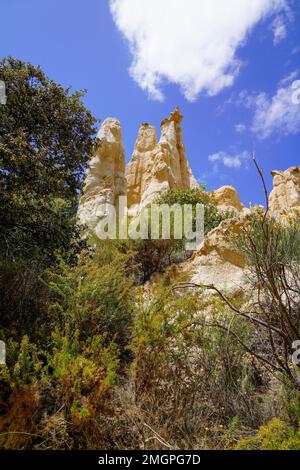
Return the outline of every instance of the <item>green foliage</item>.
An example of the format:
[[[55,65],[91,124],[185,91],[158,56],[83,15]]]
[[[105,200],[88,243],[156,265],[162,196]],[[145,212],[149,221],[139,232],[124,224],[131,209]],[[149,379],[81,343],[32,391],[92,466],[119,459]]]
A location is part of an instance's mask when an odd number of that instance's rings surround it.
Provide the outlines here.
[[[273,217],[265,216],[263,210],[259,209],[254,209],[251,213],[250,219],[245,229],[247,232],[247,237],[241,237],[239,241],[239,247],[246,257],[249,264],[260,268],[262,274],[266,274],[272,268],[275,274],[279,275],[283,266],[287,266],[291,268],[297,269],[300,261],[300,221],[298,216],[289,216],[282,220],[277,220]]]
[[[31,383],[41,378],[44,371],[42,362],[40,359],[40,354],[36,345],[30,342],[28,336],[25,335],[21,340],[20,344],[10,339],[7,344],[7,366],[3,366],[0,370],[0,380],[2,384],[6,383],[10,385],[13,389],[19,386],[23,386]]]
[[[6,83],[7,104],[0,108],[1,177],[1,193],[4,189],[11,194],[18,192],[22,186],[31,195],[50,195],[74,197],[76,190],[80,189],[82,172],[88,159],[93,143],[94,126],[95,120],[81,102],[83,92],[76,92],[70,95],[70,88],[65,89],[46,77],[40,67],[35,67],[30,64],[9,57],[0,61],[0,79]]]
[[[36,443],[40,444],[44,437],[38,433],[39,422],[45,418],[45,423],[41,425],[43,434],[47,421],[47,414],[54,415],[63,409],[64,420],[70,424],[73,430],[81,431],[92,423],[95,415],[105,413],[111,387],[114,385],[119,367],[119,347],[112,341],[108,342],[106,337],[97,335],[86,341],[80,341],[78,333],[72,333],[68,328],[65,332],[56,329],[52,335],[48,350],[38,352],[36,345],[29,342],[28,336],[23,338],[20,345],[8,344],[10,358],[8,366],[0,368],[1,396],[5,387],[14,407],[6,409],[0,420],[0,445],[5,448],[20,448],[20,446],[31,447]],[[19,353],[13,361],[12,349],[19,345]],[[66,429],[64,445],[69,438]],[[18,435],[11,439],[10,433]],[[50,436],[46,436],[47,443]]]
[[[40,282],[40,278],[45,270],[34,260],[28,263],[24,261],[9,262],[5,260],[0,260],[0,289],[1,293],[0,300],[0,329],[6,330],[9,334],[18,338],[22,337],[27,331],[34,330],[36,326],[42,322],[42,318],[45,313],[48,294],[48,290],[46,286]]]
[[[80,341],[78,331],[72,334],[70,330],[63,333],[57,329],[53,334],[53,349],[52,353],[49,357],[49,366],[53,372],[53,377],[56,382],[56,388],[55,392],[66,405],[68,413],[77,424],[91,418],[105,397],[107,392],[114,384],[119,366],[119,349],[116,343],[112,341],[108,342],[105,336],[95,335],[86,341]]]
[[[186,204],[193,206],[193,228],[195,231],[196,204],[202,204],[204,207],[204,233],[206,234],[219,225],[221,221],[232,215],[228,212],[223,213],[219,211],[214,198],[213,193],[206,192],[204,185],[203,187],[192,189],[180,189],[172,191],[169,191],[162,195],[158,200],[158,204],[167,204],[171,206],[174,204],[178,204],[182,206]]]
[[[286,388],[285,391],[285,395],[282,400],[284,405],[289,422],[289,423],[295,427],[297,427],[298,423],[300,423],[300,393],[298,392],[295,393],[293,389],[290,389]]]
[[[198,290],[183,291],[173,287],[180,274],[180,267],[172,266],[191,255],[183,249],[184,240],[91,240],[80,245],[74,216],[83,171],[93,144],[94,120],[81,101],[82,93],[71,93],[47,78],[40,68],[9,58],[0,63],[0,77],[7,85],[8,105],[0,107],[0,291],[0,339],[6,342],[7,365],[0,365],[0,447],[4,449],[179,449],[219,448],[260,449],[300,449],[299,394],[295,393],[295,382],[284,382],[282,396],[273,385],[279,368],[288,374],[292,367],[289,362],[291,339],[298,339],[299,295],[298,291],[300,242],[298,218],[291,218],[280,224],[259,211],[250,216],[240,245],[254,274],[255,287],[260,286],[259,314],[269,327],[268,335],[262,333],[261,324],[237,312],[244,302],[240,295],[231,300],[236,306],[235,313],[217,297]],[[158,200],[159,204],[192,204],[195,222],[195,204],[204,204],[206,234],[231,214],[219,212],[213,196],[201,189],[169,191]],[[262,368],[260,357],[265,357],[276,372]],[[277,407],[266,406],[266,397],[275,395]],[[283,328],[284,336],[278,337],[278,328]],[[289,339],[284,345],[281,337]]]
[[[112,246],[104,253],[96,246],[93,257],[81,255],[77,266],[70,267],[63,263],[48,273],[52,293],[47,322],[48,336],[38,344],[32,344],[26,335],[20,343],[7,339],[7,365],[0,374],[1,394],[7,394],[16,406],[0,411],[0,433],[19,431],[26,425],[34,435],[30,437],[0,439],[5,448],[123,448],[163,448],[162,441],[172,448],[232,448],[238,440],[242,428],[259,426],[261,422],[260,370],[254,358],[245,354],[243,346],[235,339],[237,335],[244,343],[251,342],[252,330],[243,319],[236,319],[217,297],[212,298],[192,291],[182,296],[173,291],[174,273],[170,270],[145,290],[143,286],[133,288],[128,272],[132,268],[129,255],[112,255],[116,247]],[[289,413],[296,417],[297,403],[291,402]],[[160,439],[154,443],[149,429],[154,429]],[[27,412],[35,415],[34,421],[30,421]],[[283,445],[294,446],[294,439]],[[12,408],[19,413],[18,421]],[[146,433],[143,423],[149,426]],[[31,407],[24,405],[29,400]]]
[[[135,280],[137,284],[143,284],[151,279],[154,273],[164,273],[168,267],[174,264],[182,262],[190,256],[190,253],[185,252],[184,249],[182,240],[177,240],[171,239],[169,240],[129,240],[126,244],[127,248],[131,254],[132,258],[132,263],[134,267],[133,271],[135,275]]]
[[[299,390],[299,367],[291,362],[292,344],[300,338],[299,316],[300,298],[299,278],[300,274],[300,239],[299,218],[298,214],[277,220],[259,208],[252,210],[248,220],[244,225],[242,233],[237,243],[238,248],[245,256],[252,278],[253,289],[259,288],[258,302],[252,307],[253,311],[259,312],[259,319],[248,318],[251,322],[255,321],[257,329],[256,351],[261,352],[260,357],[263,362],[283,375],[283,379],[289,382],[295,390]]]
[[[19,338],[25,333],[28,326],[41,321],[48,295],[40,280],[45,269],[54,264],[58,253],[68,261],[73,263],[79,249],[78,234],[75,221],[78,194],[84,170],[94,142],[94,128],[95,120],[82,103],[83,92],[71,93],[70,89],[65,89],[48,78],[39,67],[9,57],[0,61],[0,79],[6,84],[7,102],[5,106],[0,106],[0,284],[1,291],[0,306],[0,328],[8,328],[18,330]]]
[[[1,209],[0,220],[0,251],[2,256],[10,260],[22,259],[31,260],[37,257],[39,263],[53,263],[54,251],[61,247],[66,250],[74,234],[74,215],[76,211],[77,195],[84,169],[93,145],[94,126],[95,120],[81,102],[83,93],[79,92],[71,94],[69,89],[64,88],[47,78],[40,68],[8,57],[0,62],[0,79],[5,82],[7,93],[7,104],[0,107],[0,205]]]
[[[120,344],[126,344],[129,336],[133,308],[132,281],[127,274],[127,268],[128,256],[120,255],[107,264],[101,265],[96,250],[93,259],[83,253],[75,267],[69,267],[62,262],[60,268],[49,272],[49,285],[52,291],[52,304],[49,311],[53,327],[57,324],[62,331],[67,328],[71,331],[78,331],[81,340],[90,339],[94,336],[106,334],[111,339],[115,338]]]
[[[125,242],[119,241],[116,245],[118,249],[132,252],[133,256],[133,262],[136,266],[135,273],[136,283],[144,283],[149,281],[154,273],[163,273],[170,266],[184,261],[190,257],[192,252],[186,250],[184,237],[180,240],[174,239],[174,213],[171,211],[170,235],[170,239],[164,240],[165,239],[152,240],[150,234],[150,221],[148,224],[149,230],[149,240],[130,240]],[[204,207],[204,230],[206,234],[215,227],[219,225],[219,223],[230,215],[229,213],[221,213],[217,207],[212,194],[205,192],[204,187],[194,189],[181,189],[173,191],[169,191],[162,195],[156,202],[159,206],[165,204],[171,206],[178,204],[183,207],[186,204],[192,206],[192,218],[193,230],[196,230],[196,205],[201,203]],[[160,215],[160,238],[161,234],[162,217]],[[151,210],[148,214],[150,220]]]
[[[254,438],[245,438],[240,440],[236,447],[236,450],[300,450],[300,426],[296,429],[292,428],[280,419],[274,418],[267,424],[261,427]]]
[[[256,407],[255,388],[255,379],[257,372],[253,363],[245,360],[243,347],[236,341],[233,335],[224,333],[226,323],[231,321],[231,330],[246,341],[251,333],[243,321],[233,321],[231,314],[222,305],[218,299],[201,298],[194,292],[178,297],[171,291],[166,278],[152,293],[152,301],[139,307],[139,314],[136,318],[133,332],[132,347],[135,357],[132,368],[133,379],[140,412],[143,416],[151,416],[151,426],[173,446],[181,448],[194,448],[198,445],[215,446],[216,441],[227,445],[232,438],[237,424],[233,419],[237,414],[245,425],[258,420],[255,410],[249,417],[249,409]],[[213,318],[207,320],[207,309],[213,310]],[[224,431],[228,424],[229,428],[225,440]]]

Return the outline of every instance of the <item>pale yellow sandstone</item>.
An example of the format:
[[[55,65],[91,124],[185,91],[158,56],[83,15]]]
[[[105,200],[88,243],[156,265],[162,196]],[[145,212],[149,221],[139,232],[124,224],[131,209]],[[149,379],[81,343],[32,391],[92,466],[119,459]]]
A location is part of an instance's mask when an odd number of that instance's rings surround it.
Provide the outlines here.
[[[213,285],[218,288],[226,290],[229,293],[233,294],[244,290],[246,284],[245,267],[246,269],[245,259],[235,246],[233,240],[240,235],[248,214],[243,212],[240,216],[224,220],[221,224],[210,232],[205,238],[198,251],[194,253],[192,259],[185,263],[183,267],[184,271],[191,274],[190,280],[196,284]]]
[[[244,207],[239,198],[237,190],[233,186],[227,185],[213,191],[214,198],[219,209],[226,211],[228,210],[241,211]]]
[[[300,212],[300,166],[292,167],[284,171],[272,171],[273,181],[273,189],[270,195],[269,200],[270,213],[276,216],[288,214],[293,211]]]
[[[103,123],[97,135],[96,150],[90,161],[86,175],[83,190],[78,210],[78,219],[80,224],[85,226],[91,230],[94,230],[98,223],[107,213],[106,204],[117,205],[119,195],[126,195],[125,162],[125,152],[123,142],[120,122],[116,119],[112,118],[108,118]]]
[[[180,188],[189,188],[198,187],[198,184],[192,173],[191,169],[187,160],[183,139],[181,125],[182,117],[177,106],[168,119],[163,120],[161,124],[161,134],[159,142],[157,142],[155,128],[149,124],[145,123],[141,125],[133,153],[130,161],[126,169],[127,192],[129,215],[134,217],[145,207],[154,202],[163,192]]]

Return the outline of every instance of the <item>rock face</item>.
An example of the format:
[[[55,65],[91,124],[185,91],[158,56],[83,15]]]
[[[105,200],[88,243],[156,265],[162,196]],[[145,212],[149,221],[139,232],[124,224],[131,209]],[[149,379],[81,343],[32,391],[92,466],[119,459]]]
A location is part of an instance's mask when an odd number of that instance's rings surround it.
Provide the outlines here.
[[[239,198],[237,190],[232,186],[226,185],[228,186],[224,186],[213,192],[215,200],[219,208],[220,209],[226,211],[230,210],[237,211],[241,211],[244,207]]]
[[[134,216],[138,214],[140,210],[155,201],[158,195],[170,189],[184,188],[186,189],[199,186],[193,175],[186,157],[185,148],[183,142],[181,122],[183,118],[177,106],[168,119],[163,120],[161,124],[161,135],[158,143],[156,139],[156,132],[154,127],[145,123],[141,125],[132,157],[126,170],[128,207],[130,216]]]
[[[161,194],[170,189],[182,188],[186,189],[198,187],[187,160],[183,142],[181,122],[182,117],[177,107],[161,124],[161,135],[158,142],[155,127],[145,123],[141,125],[132,157],[127,167],[125,177],[125,154],[120,123],[117,119],[109,118],[104,121],[97,136],[96,151],[89,164],[78,211],[79,223],[85,226],[91,231],[95,231],[97,225],[107,214],[107,203],[117,206],[119,195],[127,195],[128,215],[134,217],[139,214],[142,208],[152,203]],[[207,284],[213,283],[218,287],[236,290],[241,282],[244,270],[244,261],[241,255],[232,248],[229,235],[233,231],[237,233],[241,225],[241,218],[245,216],[245,209],[240,201],[236,190],[230,186],[224,186],[213,193],[220,210],[234,210],[236,217],[225,221],[207,235],[201,247],[187,263],[184,269],[191,275],[194,282]]]
[[[125,152],[122,137],[120,122],[116,119],[112,118],[108,118],[103,123],[98,133],[95,155],[91,158],[86,175],[83,191],[79,206],[78,213],[79,223],[86,226],[91,230],[94,230],[97,224],[106,213],[105,208],[105,203],[116,205],[118,196],[126,194],[125,163]]]
[[[239,234],[247,216],[245,213],[237,217],[224,220],[221,224],[207,235],[198,251],[194,254],[192,260],[186,263],[185,270],[191,274],[191,282],[208,285],[211,284],[220,289],[224,289],[232,294],[237,292],[243,289],[245,285],[245,258],[233,246],[231,237]]]
[[[239,234],[243,225],[247,219],[249,213],[249,209],[244,208],[238,198],[236,190],[229,186],[225,186],[214,192],[215,198],[218,205],[221,209],[234,209],[236,212],[235,217],[225,220],[216,228],[207,235],[199,250],[194,255],[191,261],[187,263],[185,270],[191,273],[191,281],[200,284],[214,284],[216,288],[224,289],[231,293],[235,293],[244,289],[247,284],[247,271],[243,255],[234,249],[231,242],[231,238],[232,234]],[[271,214],[275,216],[280,216],[289,214],[294,211],[300,214],[300,167],[293,167],[283,171],[273,171],[272,174],[274,178],[273,189],[269,198],[269,209]]]
[[[120,123],[117,119],[109,118],[104,121],[97,136],[97,149],[89,164],[78,211],[79,223],[87,226],[90,230],[94,230],[97,224],[105,214],[105,203],[116,205],[118,196],[127,194],[128,215],[133,217],[139,214],[142,208],[152,203],[158,195],[170,189],[198,187],[186,157],[185,148],[183,143],[181,122],[182,118],[178,107],[161,124],[161,136],[158,143],[155,128],[149,124],[143,123],[140,128],[132,157],[127,167],[125,176],[125,154]]]
[[[104,121],[97,136],[96,151],[89,164],[78,211],[79,223],[85,226],[91,231],[95,231],[97,224],[107,215],[108,203],[118,208],[119,196],[127,196],[128,214],[133,218],[138,215],[143,208],[154,202],[159,195],[168,190],[193,188],[198,186],[187,160],[183,142],[181,122],[182,117],[177,106],[169,117],[161,122],[161,136],[157,143],[155,127],[145,123],[141,125],[132,157],[125,172],[125,154],[120,123],[117,119],[109,118]],[[245,275],[247,271],[244,258],[232,244],[232,235],[238,235],[248,217],[249,209],[245,208],[239,199],[237,191],[231,186],[224,186],[213,192],[218,207],[222,210],[233,210],[233,216],[225,220],[207,235],[199,249],[190,260],[183,264],[182,268],[193,282],[200,284],[213,284],[217,287],[234,293],[246,286]],[[290,168],[285,171],[273,171],[274,186],[269,198],[270,213],[276,216],[288,214],[294,210],[300,213],[300,166]]]
[[[296,167],[292,167],[284,171],[274,171],[271,173],[274,179],[273,182],[273,189],[269,198],[269,202],[270,212],[274,215],[282,215],[290,213],[294,210],[300,213],[300,166]]]

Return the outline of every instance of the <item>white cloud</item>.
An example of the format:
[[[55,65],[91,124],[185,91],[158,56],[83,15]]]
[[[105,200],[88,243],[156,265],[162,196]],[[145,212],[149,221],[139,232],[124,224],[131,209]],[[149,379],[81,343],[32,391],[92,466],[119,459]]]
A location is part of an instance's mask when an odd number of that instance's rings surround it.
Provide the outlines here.
[[[242,64],[236,55],[237,48],[244,44],[248,34],[259,21],[286,8],[286,0],[150,0],[110,0],[111,11],[116,25],[129,43],[133,59],[130,72],[135,81],[155,99],[162,100],[164,96],[160,88],[165,80],[179,85],[188,100],[194,100],[202,90],[213,96],[224,88],[232,85]]]
[[[294,70],[287,76],[280,80],[279,84],[278,85],[279,88],[283,87],[290,84],[295,80],[296,80],[299,74],[299,72],[298,70]]]
[[[208,160],[215,165],[218,164],[218,163],[222,163],[225,167],[239,169],[237,168],[241,168],[243,163],[247,161],[249,158],[249,152],[244,151],[244,152],[235,155],[231,155],[225,152],[221,151],[220,152],[210,155],[209,154]],[[217,167],[215,166],[215,170]]]
[[[274,36],[273,41],[274,46],[276,46],[283,40],[287,37],[287,21],[285,17],[281,15],[280,15],[275,18],[275,19],[272,24],[272,28]]]
[[[240,134],[244,133],[246,130],[246,126],[242,123],[238,123],[240,124],[236,124],[235,127],[235,131]]]
[[[259,93],[256,97],[252,97],[252,106],[254,107],[255,111],[252,128],[252,131],[258,135],[262,139],[270,137],[271,135],[284,136],[296,134],[300,132],[300,105],[296,103],[294,99],[295,93],[295,88],[293,88],[293,80],[297,75],[294,73],[281,81],[277,90],[273,97],[268,96],[266,93]]]

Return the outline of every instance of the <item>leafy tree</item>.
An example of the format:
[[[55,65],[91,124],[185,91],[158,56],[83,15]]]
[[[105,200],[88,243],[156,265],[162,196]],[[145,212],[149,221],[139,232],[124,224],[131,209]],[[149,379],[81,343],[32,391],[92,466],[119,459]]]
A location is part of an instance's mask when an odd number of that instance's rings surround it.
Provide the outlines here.
[[[5,257],[30,259],[39,254],[49,262],[53,257],[53,253],[58,247],[68,244],[74,223],[69,226],[70,216],[75,210],[77,195],[81,182],[84,169],[93,145],[94,125],[96,121],[82,103],[83,92],[70,93],[70,88],[65,89],[48,78],[39,67],[9,57],[0,61],[0,79],[6,83],[7,104],[0,107],[0,251]]]
[[[151,240],[149,235],[149,240],[137,240],[131,243],[131,248],[135,253],[134,260],[140,266],[141,282],[147,282],[155,272],[161,273],[165,271],[168,266],[182,262],[190,257],[192,252],[186,250],[184,240],[178,240],[174,239],[174,213],[171,213],[170,240],[165,240],[161,239],[157,240]],[[156,203],[160,205],[166,204],[172,206],[176,204],[181,206],[188,205],[192,205],[193,225],[193,230],[196,230],[196,205],[201,203],[204,207],[204,231],[205,235],[214,228],[219,225],[221,221],[231,214],[219,211],[212,194],[206,192],[204,186],[194,189],[180,189],[168,191],[159,197]]]
[[[170,239],[151,239],[151,208],[149,208],[148,215],[148,224],[149,238],[146,240],[142,239],[125,241],[119,240],[109,245],[111,250],[112,245],[117,252],[125,253],[132,252],[132,266],[134,265],[135,280],[137,284],[148,282],[154,273],[163,273],[171,265],[180,263],[186,260],[191,256],[192,252],[185,249],[185,242],[184,238],[179,240],[174,238],[174,212],[170,213]],[[192,205],[193,226],[193,230],[196,230],[196,205],[201,203],[204,207],[204,230],[205,234],[217,226],[223,220],[231,215],[229,212],[222,212],[218,210],[213,194],[206,192],[204,186],[193,189],[183,189],[171,190],[163,194],[157,199],[156,204],[161,205],[165,204],[170,206],[177,205],[183,206],[188,205]],[[107,241],[102,246],[102,251],[107,249]],[[162,218],[160,217],[159,222],[161,228],[162,222]],[[160,238],[162,234],[160,229]]]
[[[45,268],[53,264],[58,250],[66,259],[74,253],[77,231],[75,221],[77,199],[83,173],[94,142],[94,125],[96,121],[81,101],[84,92],[71,93],[70,88],[64,88],[47,77],[40,67],[8,57],[0,61],[0,79],[6,84],[7,104],[0,106],[0,276],[1,299],[0,303],[1,327],[11,327],[12,318],[16,321],[16,328],[20,328],[25,319],[31,325],[41,310],[41,306],[45,301],[46,293],[40,282],[40,278]]]

